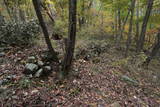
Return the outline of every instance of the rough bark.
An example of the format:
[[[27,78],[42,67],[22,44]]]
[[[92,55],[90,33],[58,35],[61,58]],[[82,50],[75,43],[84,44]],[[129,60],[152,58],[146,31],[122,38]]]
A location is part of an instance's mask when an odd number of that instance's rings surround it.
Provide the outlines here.
[[[49,38],[49,34],[45,23],[42,15],[40,9],[40,2],[37,0],[32,0],[36,13],[41,27],[43,31],[44,37],[49,50],[50,54],[52,54],[54,58],[55,59],[53,60],[58,62],[57,54],[56,53],[52,46],[51,42]]]
[[[69,0],[69,30],[68,41],[67,48],[63,64],[62,70],[63,74],[62,75],[64,76],[68,74],[71,68],[71,66],[73,58],[75,45],[76,31],[76,19],[77,21],[76,16],[77,0]]]
[[[137,48],[137,52],[139,52],[143,49],[145,40],[145,36],[148,22],[151,12],[154,0],[148,0],[148,3],[146,13],[143,21],[141,33],[139,39]]]

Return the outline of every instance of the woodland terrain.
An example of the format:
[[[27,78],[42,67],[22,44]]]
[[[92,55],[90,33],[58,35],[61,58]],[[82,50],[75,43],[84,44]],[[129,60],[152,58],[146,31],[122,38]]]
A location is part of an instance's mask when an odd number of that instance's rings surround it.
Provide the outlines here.
[[[152,107],[160,107],[160,7],[160,0],[0,0],[0,107],[80,107]]]

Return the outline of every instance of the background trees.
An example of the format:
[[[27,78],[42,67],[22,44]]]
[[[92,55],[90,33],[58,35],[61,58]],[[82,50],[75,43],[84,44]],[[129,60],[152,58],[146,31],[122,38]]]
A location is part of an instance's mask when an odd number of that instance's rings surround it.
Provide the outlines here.
[[[107,36],[106,32],[111,35],[114,40],[117,49],[121,49],[121,48],[125,49],[124,55],[126,56],[130,55],[130,49],[134,49],[138,52],[146,50],[150,51],[149,49],[155,44],[156,36],[158,32],[156,29],[159,25],[160,10],[159,9],[160,4],[159,0],[83,0],[77,1],[77,7],[76,14],[77,20],[73,20],[75,24],[71,24],[70,20],[70,11],[67,9],[70,8],[69,1],[65,0],[41,0],[41,4],[34,3],[34,0],[32,6],[32,0],[2,0],[0,3],[1,6],[0,10],[1,20],[3,16],[4,22],[13,22],[15,21],[26,22],[32,19],[36,19],[36,15],[33,6],[34,6],[39,20],[44,32],[46,42],[50,51],[55,54],[56,53],[53,48],[56,45],[52,45],[52,40],[50,43],[50,36],[53,32],[54,34],[63,35],[63,37],[67,37],[69,32],[69,36],[69,40],[74,42],[69,42],[72,46],[68,46],[67,54],[69,53],[69,50],[74,50],[73,47],[75,43],[75,39],[74,37],[76,31],[78,36],[79,38],[84,36],[87,38],[94,35],[101,36]],[[70,56],[74,56],[69,54],[64,57],[66,59]],[[75,22],[78,25],[76,30]],[[71,29],[71,25],[74,30],[70,31]],[[72,59],[71,57],[68,59]]]

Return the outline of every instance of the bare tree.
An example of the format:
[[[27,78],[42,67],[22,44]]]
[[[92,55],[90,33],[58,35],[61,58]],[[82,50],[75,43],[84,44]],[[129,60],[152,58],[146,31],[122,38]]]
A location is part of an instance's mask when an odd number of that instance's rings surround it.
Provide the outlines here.
[[[131,44],[132,38],[132,33],[133,21],[134,11],[135,5],[135,1],[137,0],[132,0],[131,7],[131,14],[129,27],[129,31],[127,40],[126,45],[125,57],[129,56],[128,55],[128,52]]]
[[[40,5],[40,1],[38,0],[32,0],[36,13],[40,24],[43,31],[43,32],[45,39],[47,45],[50,53],[51,54],[53,55],[54,61],[57,61],[58,62],[57,54],[53,48],[51,42],[49,38],[49,34],[45,23],[41,12]]]
[[[71,68],[71,66],[73,58],[75,45],[76,33],[76,24],[77,16],[76,18],[77,8],[77,0],[69,0],[69,30],[68,41],[67,48],[65,56],[63,63],[62,71],[63,75],[62,73],[63,76],[67,75]]]
[[[148,3],[146,13],[143,21],[142,28],[138,43],[137,48],[137,52],[140,52],[143,48],[145,40],[145,36],[148,22],[151,12],[153,5],[154,0],[148,0]]]

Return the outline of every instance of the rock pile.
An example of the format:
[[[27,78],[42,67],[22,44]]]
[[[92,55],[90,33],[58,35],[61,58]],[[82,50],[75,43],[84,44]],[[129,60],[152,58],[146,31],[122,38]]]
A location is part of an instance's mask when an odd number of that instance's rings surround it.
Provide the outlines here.
[[[30,56],[29,58],[28,56],[27,63],[25,66],[24,72],[23,73],[27,75],[31,75],[35,77],[40,77],[48,74],[51,73],[52,69],[50,65],[49,66],[50,62],[46,62],[39,60],[37,60],[39,59],[34,56]]]

